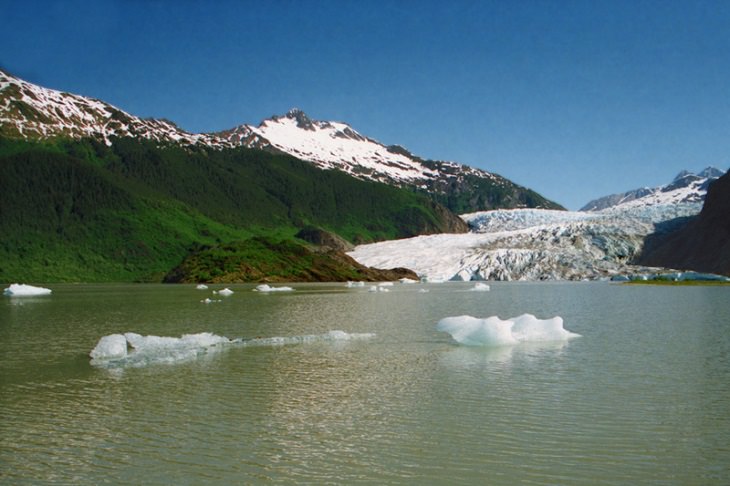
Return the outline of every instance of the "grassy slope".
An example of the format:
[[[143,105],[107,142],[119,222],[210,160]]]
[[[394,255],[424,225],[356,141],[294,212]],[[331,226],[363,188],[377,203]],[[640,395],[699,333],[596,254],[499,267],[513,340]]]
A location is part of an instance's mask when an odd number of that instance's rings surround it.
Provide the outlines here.
[[[0,281],[160,281],[169,270],[179,264],[191,249],[206,245],[218,245],[264,235],[270,241],[291,240],[298,229],[307,225],[320,226],[357,243],[445,230],[444,216],[427,198],[381,184],[359,181],[337,171],[322,171],[296,159],[248,149],[218,151],[175,147],[160,148],[151,143],[122,139],[110,147],[91,141],[61,141],[39,144],[0,139]]]

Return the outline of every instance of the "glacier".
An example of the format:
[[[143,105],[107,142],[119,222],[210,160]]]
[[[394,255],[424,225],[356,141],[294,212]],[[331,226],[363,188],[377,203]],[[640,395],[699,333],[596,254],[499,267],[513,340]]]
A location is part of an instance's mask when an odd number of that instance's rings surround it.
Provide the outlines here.
[[[670,204],[640,204],[634,201],[629,205],[593,212],[576,212],[540,209],[521,209],[488,211],[465,214],[461,216],[472,229],[468,234],[438,234],[357,246],[349,255],[362,264],[379,268],[407,267],[413,270],[426,281],[534,280],[590,280],[607,279],[617,275],[651,273],[657,269],[635,266],[630,263],[642,250],[645,237],[656,230],[657,226],[673,219],[697,215],[701,209],[703,202],[674,202]]]

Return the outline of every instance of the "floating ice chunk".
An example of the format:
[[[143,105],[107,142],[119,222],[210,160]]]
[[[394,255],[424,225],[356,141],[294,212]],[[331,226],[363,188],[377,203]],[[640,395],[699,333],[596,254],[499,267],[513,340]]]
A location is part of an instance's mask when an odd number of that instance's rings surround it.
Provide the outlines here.
[[[379,287],[390,287],[394,285],[394,283],[392,282],[383,282],[378,284]]]
[[[414,284],[419,283],[419,281],[407,278],[403,278],[399,279],[399,282],[403,284]]]
[[[274,346],[321,342],[335,342],[368,339],[375,337],[375,333],[350,333],[339,330],[332,330],[322,334],[247,339],[239,338],[233,340],[207,332],[195,334],[188,334],[180,337],[144,336],[136,333],[114,334],[102,337],[90,354],[92,365],[105,368],[138,367],[154,364],[167,363],[176,363],[189,360],[220,349],[226,349],[223,345],[232,346]]]
[[[264,292],[289,291],[293,291],[294,289],[290,287],[286,286],[278,287],[272,287],[266,284],[262,284],[257,286],[253,291]]]
[[[475,286],[470,289],[472,291],[490,291],[490,285],[479,282],[474,285]]]
[[[227,296],[229,296],[233,294],[234,292],[228,288],[225,288],[217,292],[218,295]],[[216,293],[215,290],[214,293]]]
[[[561,341],[580,336],[563,328],[563,319],[559,316],[549,319],[541,320],[530,314],[524,314],[518,317],[504,320],[494,316],[483,319],[467,316],[446,317],[437,323],[437,330],[449,333],[455,341],[463,345],[476,346],[495,346],[512,345],[524,342],[538,342]]]
[[[52,293],[50,289],[23,284],[19,284],[11,284],[9,287],[4,289],[3,294],[9,296],[31,296],[48,295]]]
[[[421,293],[428,293],[429,291],[429,289],[427,289],[423,288],[418,291]]]
[[[205,353],[214,346],[232,342],[226,337],[220,336],[207,332],[195,334],[189,334],[178,337],[143,336],[137,333],[113,334],[102,337],[90,354],[92,364],[102,366],[142,366],[153,363],[172,363],[194,358],[199,355]]]
[[[376,292],[378,291],[378,287],[374,285],[372,286],[370,286],[368,290],[370,292]]]
[[[208,289],[208,286],[204,284],[201,283],[196,286],[196,289],[200,290],[204,290]]]
[[[94,349],[90,353],[90,357],[95,360],[124,358],[127,354],[127,350],[128,346],[126,337],[121,334],[113,334],[111,335],[103,336],[98,342]]]
[[[217,303],[222,301],[218,299],[218,300],[207,298],[200,301],[202,303],[208,304],[213,303]]]
[[[354,282],[352,281],[348,281],[346,285],[346,287],[350,288],[357,287],[363,287],[365,286],[365,282],[361,281]]]

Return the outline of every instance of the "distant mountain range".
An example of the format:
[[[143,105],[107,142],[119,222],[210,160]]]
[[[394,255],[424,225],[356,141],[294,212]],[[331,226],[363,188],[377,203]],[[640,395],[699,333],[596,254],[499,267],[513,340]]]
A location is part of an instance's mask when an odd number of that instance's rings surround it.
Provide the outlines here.
[[[288,154],[324,169],[337,169],[359,179],[377,181],[423,193],[457,213],[500,208],[530,207],[562,209],[560,205],[499,175],[453,162],[425,160],[412,154],[400,146],[386,146],[359,133],[345,123],[311,120],[302,110],[294,109],[282,116],[274,116],[255,126],[245,124],[219,133],[191,134],[165,119],[142,119],[102,101],[45,88],[22,80],[0,70],[0,136],[30,140],[45,140],[57,138],[94,138],[110,146],[113,138],[126,137],[180,145],[193,145],[217,148],[247,147]]]
[[[386,146],[355,131],[345,123],[312,120],[301,110],[217,133],[190,134],[168,120],[142,119],[101,101],[41,87],[0,72],[0,235],[0,280],[53,281],[242,281],[378,279],[404,275],[408,267],[422,276],[436,279],[489,280],[595,279],[652,271],[640,264],[727,272],[728,235],[727,175],[711,167],[697,174],[684,171],[666,186],[639,189],[590,201],[580,212],[567,212],[559,205],[496,174],[452,162],[425,160],[398,146]],[[358,264],[382,268],[402,268],[394,273],[377,273]],[[343,252],[344,246],[380,241],[351,250],[352,261]],[[321,241],[339,241],[335,248]]]
[[[624,207],[638,207],[664,204],[702,202],[711,183],[725,173],[715,167],[709,167],[696,174],[683,170],[669,184],[652,188],[645,187],[618,194],[609,195],[591,201],[579,210],[581,211],[601,211],[609,208]]]

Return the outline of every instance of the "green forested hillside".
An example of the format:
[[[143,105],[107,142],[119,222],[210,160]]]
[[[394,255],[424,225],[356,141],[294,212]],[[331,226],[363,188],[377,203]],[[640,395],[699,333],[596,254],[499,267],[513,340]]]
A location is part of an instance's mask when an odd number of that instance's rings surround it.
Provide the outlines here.
[[[131,139],[116,139],[110,147],[92,140],[33,143],[0,139],[0,281],[161,281],[164,275],[183,260],[192,248],[244,240],[260,235],[272,240],[292,240],[300,228],[313,225],[338,234],[353,243],[464,229],[457,217],[423,196],[381,184],[357,180],[337,171],[322,171],[292,157],[248,149],[211,150],[198,147],[163,146]]]

